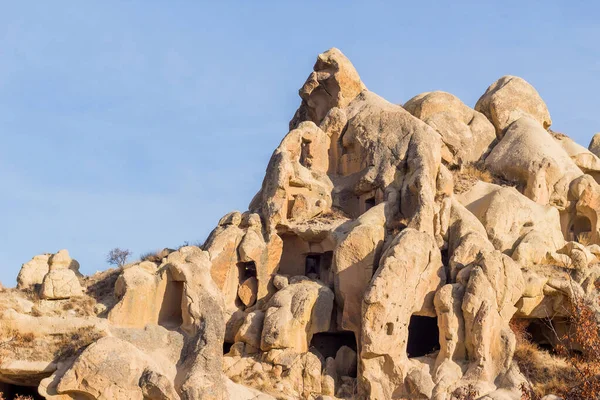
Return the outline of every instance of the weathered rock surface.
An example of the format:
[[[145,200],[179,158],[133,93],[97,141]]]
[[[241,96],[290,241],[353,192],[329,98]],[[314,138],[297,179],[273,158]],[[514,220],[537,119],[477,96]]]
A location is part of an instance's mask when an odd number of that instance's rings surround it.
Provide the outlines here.
[[[528,116],[532,118],[546,130],[551,126],[552,121],[546,105],[537,92],[531,85],[521,78],[513,76],[504,76],[492,84],[480,98],[475,106],[475,110],[484,114],[494,126],[499,137],[503,137],[503,131],[515,121],[524,116]]]
[[[136,399],[144,400],[255,399],[435,399],[468,398],[474,389],[480,399],[519,399],[526,379],[514,359],[516,338],[511,324],[524,320],[534,326],[550,316],[559,334],[568,333],[572,302],[580,298],[597,304],[600,273],[600,139],[596,134],[586,150],[567,136],[550,130],[551,117],[537,91],[520,77],[506,76],[493,83],[472,109],[452,94],[438,91],[419,94],[400,107],[369,91],[348,59],[336,48],[321,54],[300,92],[301,104],[269,162],[261,187],[245,212],[234,211],[223,216],[202,247],[187,246],[85,278],[66,250],[37,256],[22,266],[15,289],[0,288],[0,389],[12,392],[23,386],[35,387],[47,400]],[[557,345],[553,332],[541,332],[539,345]]]

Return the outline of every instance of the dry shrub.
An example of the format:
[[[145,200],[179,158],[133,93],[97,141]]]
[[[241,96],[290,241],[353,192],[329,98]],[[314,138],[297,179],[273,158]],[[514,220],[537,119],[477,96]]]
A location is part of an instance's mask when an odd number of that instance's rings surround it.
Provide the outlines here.
[[[176,250],[165,248],[164,249],[152,252],[143,253],[140,257],[140,261],[148,261],[152,262],[156,264],[161,264],[163,259]],[[186,246],[192,246],[201,247],[197,244],[190,244],[186,242],[179,248]]]
[[[536,400],[547,394],[556,394],[564,391],[565,387],[575,382],[575,372],[566,360],[545,350],[540,348],[535,344],[531,342],[531,335],[526,331],[530,321],[519,319],[514,319],[510,321],[510,326],[514,333],[516,338],[516,347],[514,355],[514,359],[517,363],[522,374],[523,374],[531,384],[522,386],[523,395],[523,399],[532,400]]]
[[[576,372],[577,381],[560,394],[567,400],[591,399],[596,398],[600,395],[600,327],[594,311],[591,305],[581,298],[575,297],[571,302],[571,315],[570,320],[572,328],[560,340],[557,351],[567,359],[569,363]]]
[[[155,252],[151,252],[143,253],[140,257],[140,261],[148,261],[153,262],[158,264],[161,263],[162,259],[161,255],[162,251],[153,251]]]
[[[549,328],[555,333],[558,343],[555,349],[557,354],[553,355],[539,348],[528,340],[527,335],[522,333],[527,330],[522,324],[527,322],[511,322],[511,326],[517,339],[517,344],[514,359],[518,364],[521,371],[529,381],[531,385],[522,385],[523,400],[537,400],[548,394],[556,394],[567,400],[579,400],[600,398],[600,327],[593,307],[582,298],[575,297],[571,302],[570,319],[570,328],[566,335],[560,336],[549,322]]]

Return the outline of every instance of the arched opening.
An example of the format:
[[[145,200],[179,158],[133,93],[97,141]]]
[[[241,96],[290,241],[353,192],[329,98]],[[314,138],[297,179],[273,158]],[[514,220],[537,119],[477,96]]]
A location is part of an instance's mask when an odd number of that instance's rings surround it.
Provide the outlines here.
[[[592,229],[591,221],[587,217],[583,216],[576,216],[571,227],[572,239],[579,242],[583,244],[589,244],[587,243],[582,243],[585,241],[589,241]]]
[[[409,358],[425,356],[434,352],[440,350],[439,337],[439,331],[437,321],[437,317],[431,317],[411,315],[408,332],[407,353]],[[390,330],[388,327],[388,333]]]
[[[1,398],[8,400],[17,399],[23,399],[44,400],[43,396],[39,395],[37,386],[23,386],[11,384],[4,383],[0,383],[0,390]]]

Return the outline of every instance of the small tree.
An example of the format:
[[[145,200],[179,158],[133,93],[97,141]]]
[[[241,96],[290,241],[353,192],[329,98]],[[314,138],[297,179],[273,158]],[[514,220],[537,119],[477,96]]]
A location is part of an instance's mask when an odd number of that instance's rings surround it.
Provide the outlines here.
[[[132,254],[130,250],[117,248],[114,248],[108,253],[106,261],[112,265],[116,265],[121,268],[126,262],[130,255]]]

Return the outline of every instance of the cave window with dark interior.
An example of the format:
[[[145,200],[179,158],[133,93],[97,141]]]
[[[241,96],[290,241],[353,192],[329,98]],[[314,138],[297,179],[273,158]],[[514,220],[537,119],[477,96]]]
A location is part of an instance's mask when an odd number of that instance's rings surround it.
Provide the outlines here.
[[[325,359],[329,357],[335,358],[338,351],[344,346],[351,348],[355,352],[357,351],[356,338],[352,331],[341,331],[337,332],[323,332],[314,334],[310,343],[310,347],[316,349]],[[356,377],[356,370],[353,370],[350,375],[352,377]]]
[[[302,141],[301,145],[300,164],[309,169],[312,163],[310,157],[310,141],[306,139],[303,138]]]
[[[376,202],[375,197],[372,197],[365,200],[365,211],[367,211],[376,205]]]
[[[240,262],[242,263],[238,263],[238,266],[240,278],[240,283],[242,283],[248,279],[252,277],[256,277],[257,275],[257,271],[255,262]]]
[[[314,276],[317,278],[320,278],[321,262],[321,254],[307,254],[305,261],[305,275],[309,277]]]
[[[408,333],[407,353],[409,358],[425,356],[434,352],[440,349],[439,338],[439,331],[437,323],[437,317],[430,317],[414,315],[410,318]]]

